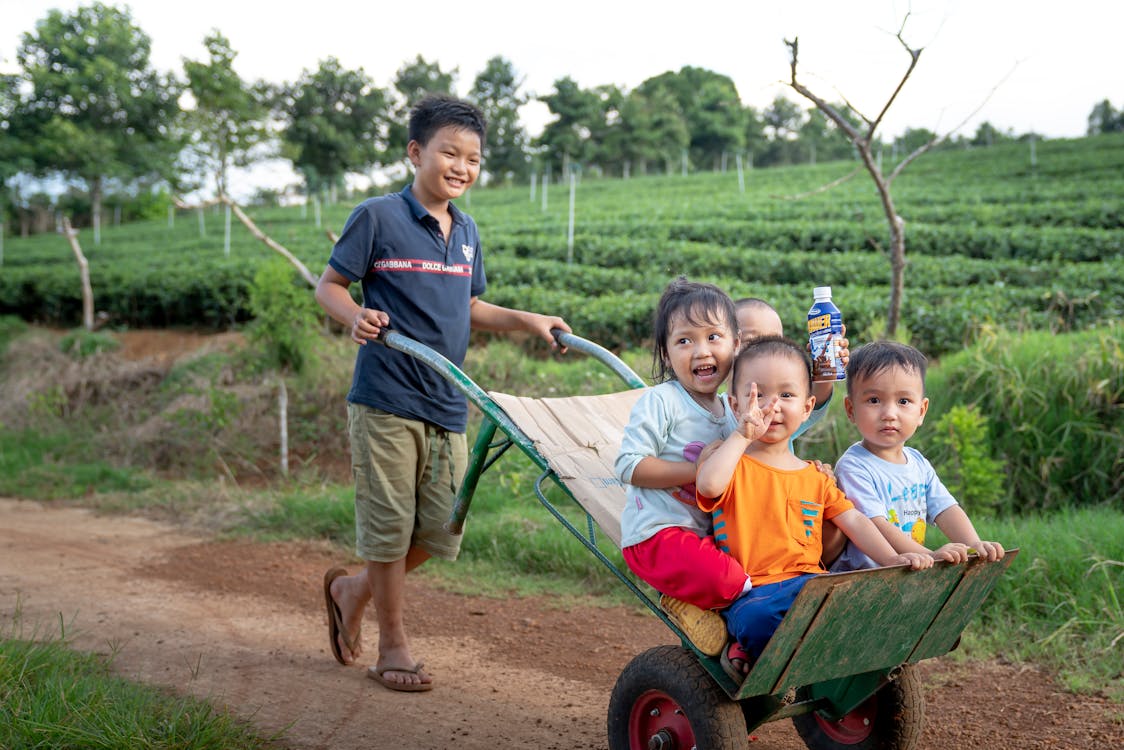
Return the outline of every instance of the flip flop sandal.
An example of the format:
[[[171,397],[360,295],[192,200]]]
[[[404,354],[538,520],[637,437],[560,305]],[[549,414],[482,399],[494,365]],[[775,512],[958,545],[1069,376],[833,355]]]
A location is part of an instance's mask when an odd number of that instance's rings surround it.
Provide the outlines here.
[[[354,655],[360,639],[360,632],[350,635],[343,621],[342,614],[331,593],[330,588],[332,581],[339,577],[348,575],[347,570],[341,567],[335,567],[325,573],[323,587],[328,619],[328,627],[330,644],[333,655],[340,664],[350,666],[350,662],[345,661],[340,645],[341,637],[350,652]]]
[[[418,662],[412,668],[402,667],[383,667],[377,669],[373,666],[368,668],[366,676],[391,690],[405,692],[422,692],[432,690],[433,682],[411,683],[403,683],[389,680],[384,676],[386,672],[403,672],[419,674],[424,666],[424,662]]]

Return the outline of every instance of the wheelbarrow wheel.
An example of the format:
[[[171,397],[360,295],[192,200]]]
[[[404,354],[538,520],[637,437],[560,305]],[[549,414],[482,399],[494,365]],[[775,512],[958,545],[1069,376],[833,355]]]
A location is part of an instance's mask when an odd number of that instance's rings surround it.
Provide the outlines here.
[[[716,750],[744,750],[749,747],[747,727],[739,704],[729,698],[712,678],[694,654],[679,646],[668,645],[652,648],[635,657],[621,673],[612,691],[608,712],[609,750],[690,750],[694,748],[712,748]]]
[[[911,750],[917,746],[923,729],[924,699],[921,681],[912,668],[906,665],[896,679],[886,685],[857,708],[836,721],[831,720],[817,711],[794,716],[792,720],[797,732],[810,750]]]

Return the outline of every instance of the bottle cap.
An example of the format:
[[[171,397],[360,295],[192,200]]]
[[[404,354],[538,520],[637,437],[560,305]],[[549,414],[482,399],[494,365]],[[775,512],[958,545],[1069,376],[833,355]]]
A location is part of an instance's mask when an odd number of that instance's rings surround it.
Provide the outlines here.
[[[819,299],[831,299],[832,291],[830,286],[814,287],[814,298]]]

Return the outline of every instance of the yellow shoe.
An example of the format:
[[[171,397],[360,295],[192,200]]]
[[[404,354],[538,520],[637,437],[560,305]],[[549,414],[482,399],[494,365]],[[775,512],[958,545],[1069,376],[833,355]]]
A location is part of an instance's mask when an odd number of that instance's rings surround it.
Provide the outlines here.
[[[669,619],[679,627],[696,648],[708,656],[715,656],[720,654],[728,639],[725,622],[719,614],[711,610],[706,610],[681,600],[661,594],[660,607],[668,615]]]

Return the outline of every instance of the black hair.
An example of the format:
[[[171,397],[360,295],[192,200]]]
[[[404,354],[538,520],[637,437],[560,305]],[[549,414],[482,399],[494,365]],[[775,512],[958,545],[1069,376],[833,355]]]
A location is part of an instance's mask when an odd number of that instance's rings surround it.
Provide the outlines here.
[[[424,146],[437,131],[444,127],[449,126],[470,131],[478,135],[483,146],[486,136],[487,122],[485,116],[480,108],[471,103],[448,94],[432,93],[424,96],[413,105],[410,111],[408,125],[408,139]]]
[[[923,388],[928,360],[923,353],[911,346],[892,341],[881,340],[869,343],[860,347],[851,355],[847,369],[848,395],[851,394],[852,384],[857,380],[868,378],[893,367],[899,367],[907,371],[915,372],[920,376]]]
[[[727,293],[715,285],[702,282],[691,282],[684,276],[679,276],[668,284],[660,299],[654,316],[653,377],[657,383],[674,379],[674,373],[668,364],[669,355],[667,343],[672,317],[682,314],[688,322],[698,325],[707,322],[726,326],[735,340],[737,336],[736,314],[733,302]]]
[[[812,361],[805,348],[788,337],[771,335],[760,337],[744,345],[734,360],[730,385],[731,390],[736,387],[739,369],[754,359],[769,356],[776,356],[787,357],[800,361],[807,373],[807,386],[809,396],[813,387]]]
[[[757,309],[766,309],[777,313],[776,308],[763,299],[752,297],[744,297],[735,301],[735,309],[739,311],[746,308]]]

